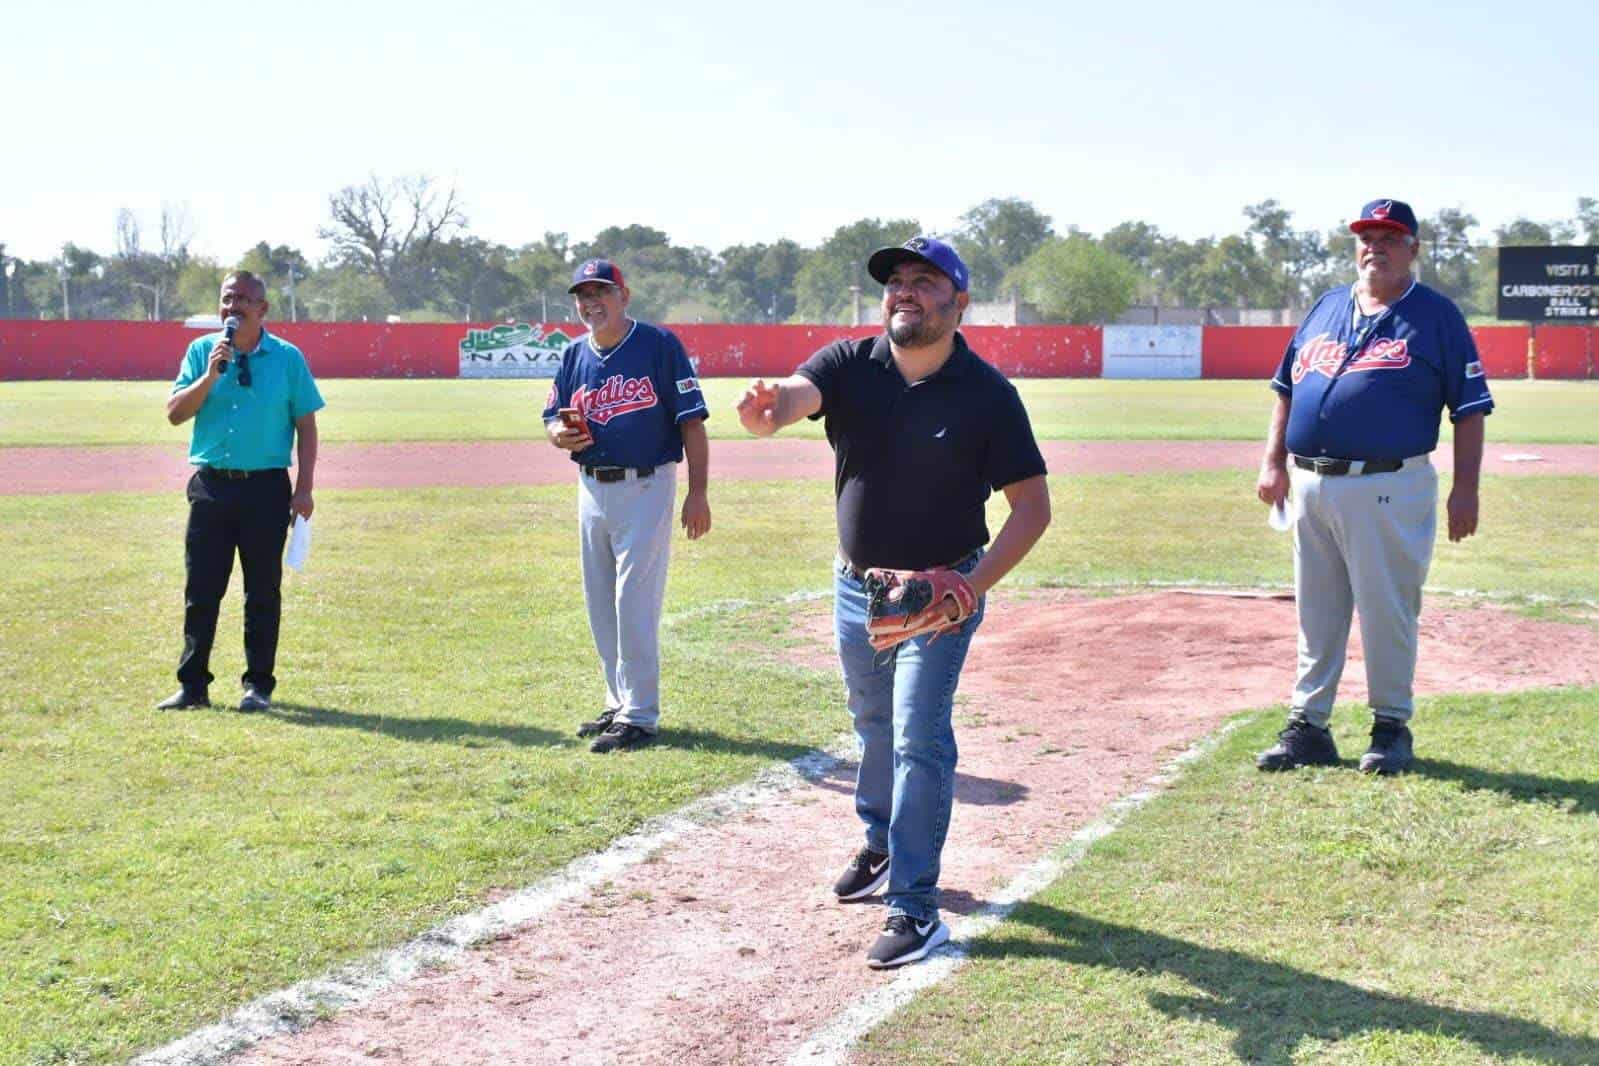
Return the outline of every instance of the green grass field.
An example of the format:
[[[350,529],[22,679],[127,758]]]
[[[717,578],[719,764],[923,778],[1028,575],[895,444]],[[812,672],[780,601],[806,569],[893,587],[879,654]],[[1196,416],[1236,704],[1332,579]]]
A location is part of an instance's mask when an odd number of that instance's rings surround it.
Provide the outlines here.
[[[675,543],[663,646],[669,734],[647,757],[615,760],[602,775],[570,731],[602,693],[578,595],[571,488],[321,492],[313,568],[287,580],[279,705],[267,716],[150,711],[171,688],[181,618],[183,501],[172,494],[0,498],[0,796],[0,1062],[111,1062],[176,1036],[257,995],[402,939],[603,846],[648,818],[838,737],[847,728],[834,677],[780,665],[788,614],[748,604],[824,590],[833,540],[829,485],[745,483],[712,486],[716,526],[704,541]],[[1244,759],[1278,724],[1266,711],[998,935],[959,981],[869,1041],[870,1054],[898,1059],[914,1031],[925,1061],[962,1061],[983,1041],[1017,1061],[1179,1061],[1192,1036],[1197,1061],[1425,1061],[1580,1061],[1594,1045],[1594,963],[1567,962],[1593,921],[1598,769],[1592,759],[1599,691],[1544,698],[1446,701],[1427,716],[1451,762],[1390,787],[1348,774],[1259,779]],[[1243,477],[1209,474],[1054,478],[1055,526],[1012,580],[1019,585],[1131,585],[1159,581],[1284,585],[1290,573],[1288,540],[1269,531]],[[1599,478],[1486,478],[1481,535],[1438,547],[1430,583],[1540,610],[1588,615],[1599,594]],[[0,386],[0,410],[36,420],[112,408],[100,386]],[[240,669],[238,583],[225,602],[214,665],[222,698]],[[1137,420],[1152,427],[1170,417],[1171,395],[1152,389]],[[1015,1046],[977,1027],[1010,1019],[1039,1039]],[[1383,949],[1370,958],[1331,950],[1380,929]],[[1556,390],[1548,423],[1569,419],[1568,398],[1599,393]],[[464,383],[398,383],[430,401]],[[1380,831],[1390,826],[1421,847],[1414,860]],[[1315,906],[1284,918],[1297,885]],[[417,425],[437,426],[448,405],[432,402]],[[1420,924],[1415,950],[1387,941]],[[1284,856],[1307,864],[1285,881]],[[1193,856],[1229,856],[1212,871]]]
[[[1365,779],[1350,767],[1261,776],[1249,759],[1279,725],[1277,713],[1256,716],[1062,878],[973,948],[971,965],[868,1036],[858,1060],[865,1063],[1308,1063],[1462,1066],[1485,1063],[1599,1063],[1599,800],[1599,691],[1426,699],[1419,708],[1432,749],[1450,753],[1397,780]],[[1335,731],[1346,756],[1363,742],[1349,714]]]
[[[1272,402],[1265,383],[1252,381],[1156,382],[1089,380],[1019,380],[1037,436],[1043,439],[1099,440],[1180,439],[1262,439]],[[318,423],[324,441],[500,440],[537,438],[547,381],[396,380],[338,379],[320,383],[329,407]],[[0,446],[154,444],[187,442],[187,427],[169,427],[163,413],[169,385],[161,382],[21,382],[0,386]],[[1498,408],[1489,420],[1489,440],[1525,443],[1599,443],[1599,383],[1503,381],[1493,384]],[[712,439],[744,436],[731,407],[747,382],[742,379],[708,379],[704,385],[713,415],[708,426]],[[821,439],[820,423],[805,423],[784,431],[787,436]]]

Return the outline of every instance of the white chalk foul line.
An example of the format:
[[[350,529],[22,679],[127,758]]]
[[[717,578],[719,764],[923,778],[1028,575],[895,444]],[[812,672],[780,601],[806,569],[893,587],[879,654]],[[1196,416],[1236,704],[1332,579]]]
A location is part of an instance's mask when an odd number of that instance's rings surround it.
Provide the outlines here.
[[[1240,723],[1235,719],[1205,737],[1170,761],[1138,790],[1111,803],[1102,815],[1073,834],[1066,843],[1021,871],[992,901],[975,913],[951,924],[951,941],[924,961],[901,971],[887,984],[866,993],[845,1008],[789,1057],[789,1066],[842,1066],[852,1045],[917,996],[948,978],[967,960],[971,943],[994,930],[1017,906],[1043,890],[1080,861],[1094,843],[1114,832],[1131,814],[1168,787],[1186,766],[1209,752]]]
[[[423,972],[457,958],[468,949],[532,923],[558,905],[615,878],[698,826],[715,823],[769,800],[772,796],[826,775],[844,760],[839,752],[813,751],[782,765],[766,769],[747,782],[693,802],[672,813],[649,820],[640,829],[613,842],[605,851],[577,859],[560,871],[481,910],[446,921],[397,948],[344,965],[328,973],[263,996],[231,1013],[227,1018],[135,1059],[135,1066],[209,1066],[264,1039],[294,1033],[335,1012],[357,1006]]]

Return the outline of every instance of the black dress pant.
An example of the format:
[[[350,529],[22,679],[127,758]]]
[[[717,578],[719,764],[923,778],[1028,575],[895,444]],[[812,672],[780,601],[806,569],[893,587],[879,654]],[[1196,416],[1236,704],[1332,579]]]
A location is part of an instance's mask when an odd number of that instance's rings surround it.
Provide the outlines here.
[[[213,677],[209,668],[219,609],[230,579],[235,551],[240,559],[244,585],[243,628],[246,668],[241,681],[269,698],[275,686],[274,666],[280,626],[282,555],[289,526],[291,489],[287,469],[260,471],[247,478],[227,478],[202,468],[193,475],[186,490],[190,508],[185,541],[186,568],[184,646],[176,675],[185,691],[205,694]]]

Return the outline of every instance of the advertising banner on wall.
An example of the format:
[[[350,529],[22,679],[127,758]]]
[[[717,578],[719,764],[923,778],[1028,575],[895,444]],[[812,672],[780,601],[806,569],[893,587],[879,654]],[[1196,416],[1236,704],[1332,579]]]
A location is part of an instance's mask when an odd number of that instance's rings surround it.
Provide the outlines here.
[[[575,338],[558,328],[546,332],[543,324],[515,323],[481,329],[469,329],[459,343],[459,378],[553,378],[560,364],[562,352]]]
[[[1554,321],[1576,325],[1599,320],[1599,246],[1553,246],[1549,247],[1506,247],[1499,249],[1499,291],[1497,317],[1502,320],[1538,323]]]

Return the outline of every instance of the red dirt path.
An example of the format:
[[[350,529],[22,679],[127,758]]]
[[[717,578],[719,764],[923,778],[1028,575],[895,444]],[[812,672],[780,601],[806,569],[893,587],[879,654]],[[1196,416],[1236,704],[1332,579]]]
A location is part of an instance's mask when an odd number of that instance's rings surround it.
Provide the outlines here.
[[[511,486],[558,483],[573,477],[568,457],[541,441],[323,444],[316,480],[320,489]],[[184,445],[154,445],[83,448],[0,448],[0,495],[126,491],[135,492],[180,491],[189,470]],[[1196,441],[1074,442],[1050,441],[1042,445],[1051,472],[1057,474],[1130,473],[1232,469],[1253,472],[1261,456],[1259,442]],[[712,479],[831,478],[832,454],[823,440],[714,440],[711,447]],[[1599,474],[1599,445],[1488,445],[1483,471],[1490,474]],[[1441,470],[1451,469],[1451,452],[1446,446],[1433,455]],[[1536,462],[1514,458],[1538,455]]]
[[[879,904],[837,905],[827,888],[858,840],[850,766],[724,822],[697,828],[588,898],[563,904],[518,933],[298,1035],[257,1046],[236,1060],[247,1063],[767,1063],[782,1060],[854,999],[891,978],[866,969],[862,955],[882,920]],[[974,644],[957,711],[960,760],[956,810],[944,860],[944,909],[951,915],[969,914],[1012,878],[1237,710],[1281,700],[1290,686],[1295,655],[1293,604],[1282,600],[1161,592],[1098,600],[1066,592],[997,600]],[[1599,681],[1599,632],[1591,627],[1532,621],[1492,607],[1431,606],[1423,615],[1418,692],[1501,690]],[[809,665],[833,671],[826,607],[812,603],[795,609],[795,626],[807,636]],[[1343,696],[1363,698],[1363,667],[1356,639]],[[1430,753],[1425,717],[1416,723],[1421,772]],[[827,711],[847,726],[840,702]]]

